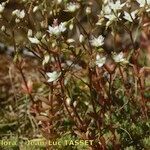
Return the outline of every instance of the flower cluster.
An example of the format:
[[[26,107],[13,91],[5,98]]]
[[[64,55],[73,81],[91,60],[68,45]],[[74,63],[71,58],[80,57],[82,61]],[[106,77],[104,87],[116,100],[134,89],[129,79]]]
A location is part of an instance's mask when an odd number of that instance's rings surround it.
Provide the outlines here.
[[[121,4],[120,0],[118,0],[115,2],[114,2],[111,0],[110,0],[105,4],[103,5],[101,13],[101,16],[104,16],[104,18],[108,19],[106,26],[108,26],[113,22],[117,20],[118,20],[118,19],[120,16],[121,15],[120,10],[124,7],[125,3]]]
[[[19,10],[17,9],[13,11],[12,14],[14,16],[16,16],[15,22],[18,23],[19,23],[21,18],[22,20],[25,16],[25,11],[23,10]]]

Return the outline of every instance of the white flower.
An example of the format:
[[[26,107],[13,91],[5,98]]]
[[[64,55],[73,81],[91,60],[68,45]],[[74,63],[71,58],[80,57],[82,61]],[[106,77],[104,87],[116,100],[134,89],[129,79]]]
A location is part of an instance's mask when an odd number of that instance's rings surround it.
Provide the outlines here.
[[[95,63],[98,67],[102,67],[105,63],[106,61],[106,57],[103,57],[99,55],[97,55],[96,58],[96,62]]]
[[[121,52],[118,54],[113,55],[113,58],[116,63],[127,63],[128,62],[124,57],[124,56],[123,52]]]
[[[122,13],[114,13],[107,4],[104,8],[103,6],[103,10],[101,11],[101,15],[105,15],[103,16],[108,19],[107,23],[107,27],[108,26],[114,21],[118,19],[121,14]]]
[[[52,71],[54,72],[50,72],[46,73],[48,77],[49,77],[48,82],[52,82],[55,81],[60,77],[61,73],[60,71],[59,73],[56,71]]]
[[[121,10],[125,4],[126,3],[121,4],[120,0],[118,0],[114,3],[112,0],[108,2],[109,7],[115,12],[118,10]]]
[[[17,9],[13,11],[12,14],[12,15],[16,15],[18,18],[23,19],[25,16],[25,11],[23,9],[22,11]]]
[[[99,47],[103,45],[104,43],[104,37],[101,35],[96,38],[94,36],[91,41],[90,41],[92,46],[97,47]]]
[[[124,11],[124,19],[129,20],[127,21],[133,22],[133,21],[136,17],[137,10],[134,11],[129,14],[128,12]]]
[[[118,0],[115,2],[114,2],[111,0],[109,0],[106,5],[103,5],[102,8],[101,15],[114,15],[114,12],[116,16],[118,14],[116,13],[117,11],[122,9],[125,4],[126,3],[121,4],[120,0]]]
[[[146,5],[146,1],[144,0],[137,0],[138,4],[139,2],[140,7],[144,7]]]
[[[67,31],[66,30],[66,22],[61,23],[59,26],[58,26],[61,32]]]
[[[110,14],[112,13],[112,11],[108,5],[103,5],[102,8],[101,15]]]
[[[78,3],[75,3],[71,2],[69,3],[68,3],[66,7],[68,9],[64,10],[70,12],[75,12],[78,8],[79,10],[79,6],[80,7]]]
[[[47,31],[51,34],[57,36],[64,32],[65,30],[66,32],[66,23],[64,22],[58,25],[52,26],[50,26],[48,28],[49,30]]]
[[[29,39],[31,43],[35,44],[39,44],[41,42],[35,37],[28,37],[28,39]]]
[[[106,24],[107,28],[112,22],[117,20],[121,14],[121,13],[117,11],[120,10],[121,10],[125,4],[126,3],[121,4],[120,0],[118,0],[115,2],[111,1],[113,0],[108,0],[106,4],[102,6],[101,16],[103,16],[103,17],[108,19],[108,20]],[[100,24],[101,26],[101,22],[100,22],[98,23],[96,24]]]
[[[17,18],[23,19],[25,16],[25,11],[24,10],[20,11],[20,12],[17,16],[19,17]]]

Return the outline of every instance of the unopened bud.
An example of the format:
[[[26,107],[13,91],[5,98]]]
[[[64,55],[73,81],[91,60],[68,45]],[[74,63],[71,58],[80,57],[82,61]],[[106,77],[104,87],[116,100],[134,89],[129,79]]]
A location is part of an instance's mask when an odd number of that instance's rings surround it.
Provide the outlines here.
[[[85,39],[83,35],[81,33],[79,37],[79,42],[82,43],[83,43]]]
[[[3,31],[3,33],[6,29],[6,27],[4,25],[1,27],[1,31]]]
[[[71,103],[71,99],[69,98],[66,99],[66,103],[69,107]]]
[[[72,30],[74,26],[72,23],[69,25],[69,29]]]
[[[86,10],[86,14],[88,14],[86,15],[91,14],[91,7],[87,7]]]
[[[74,107],[78,106],[77,105],[77,101],[74,101],[73,104]]]
[[[36,6],[33,8],[33,12],[36,12],[38,10],[38,6]]]
[[[29,29],[27,34],[29,38],[30,37],[32,36],[32,31],[33,30]]]
[[[75,42],[75,40],[70,38],[71,39],[67,39],[67,43],[71,43]]]
[[[57,0],[57,3],[60,4],[62,3],[62,0]]]
[[[20,21],[20,19],[16,18],[15,21],[17,23],[21,22]]]

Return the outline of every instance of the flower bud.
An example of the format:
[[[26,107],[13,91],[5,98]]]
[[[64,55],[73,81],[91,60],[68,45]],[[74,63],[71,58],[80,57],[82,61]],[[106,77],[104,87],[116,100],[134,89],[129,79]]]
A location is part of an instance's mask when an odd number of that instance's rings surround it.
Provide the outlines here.
[[[1,27],[1,31],[3,31],[3,33],[6,29],[6,27],[4,25]]]
[[[77,105],[77,101],[74,101],[73,104],[74,107],[78,106]]]
[[[38,6],[36,6],[33,8],[33,12],[36,12],[38,10]]]
[[[67,39],[67,43],[70,43],[68,44],[73,43],[76,42],[74,41],[76,40],[69,38],[71,39]]]
[[[79,42],[82,43],[83,43],[85,39],[83,35],[81,33],[79,37]]]
[[[33,32],[31,31],[33,30],[29,29],[27,34],[29,38],[30,37],[31,37]]]
[[[71,103],[71,99],[69,98],[66,99],[66,103],[69,107]]]
[[[57,0],[57,3],[60,4],[62,3],[62,0]]]
[[[72,23],[69,25],[69,29],[72,30],[74,26]]]
[[[88,6],[86,9],[86,14],[88,14],[86,15],[91,14],[91,7]]]
[[[17,23],[21,22],[20,21],[20,19],[16,18],[15,21]]]

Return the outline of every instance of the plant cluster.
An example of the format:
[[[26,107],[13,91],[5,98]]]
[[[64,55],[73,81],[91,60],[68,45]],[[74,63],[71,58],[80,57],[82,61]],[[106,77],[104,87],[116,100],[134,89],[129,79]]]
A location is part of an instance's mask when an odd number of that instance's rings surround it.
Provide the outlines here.
[[[149,149],[150,145],[149,130],[150,126],[149,122],[150,76],[150,12],[150,0],[129,0],[125,1],[121,0],[87,0],[77,0],[73,1],[65,0],[24,0],[16,1],[8,0],[0,3],[0,10],[1,42],[13,46],[14,54],[14,64],[22,78],[23,83],[22,87],[23,93],[28,99],[28,112],[35,118],[36,126],[47,140],[53,140],[60,139],[64,136],[70,136],[75,139],[94,140],[94,144],[88,147],[96,150],[101,149],[125,149],[130,150],[139,149]],[[40,84],[32,81],[24,71],[25,64],[29,62],[24,61],[25,57],[31,58],[27,61],[34,62],[36,60],[38,64],[37,68],[37,72],[41,74]]]

